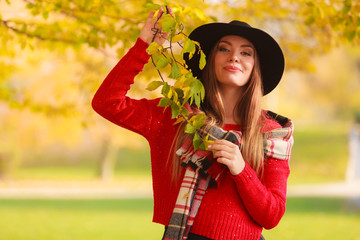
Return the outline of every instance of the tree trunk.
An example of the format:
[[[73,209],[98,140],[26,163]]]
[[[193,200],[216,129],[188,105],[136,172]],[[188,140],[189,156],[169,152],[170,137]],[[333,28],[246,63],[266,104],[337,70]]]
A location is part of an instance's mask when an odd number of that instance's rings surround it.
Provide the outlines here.
[[[8,157],[4,153],[0,153],[0,180],[7,178],[9,176],[10,166],[10,161]]]
[[[347,172],[346,176],[346,180],[349,182],[356,181],[360,181],[360,124],[358,123],[351,128],[351,131],[349,137],[349,153],[350,153]]]
[[[110,136],[103,141],[99,162],[98,175],[99,176],[101,180],[112,180],[114,177],[114,171],[116,156],[116,149],[113,145]]]

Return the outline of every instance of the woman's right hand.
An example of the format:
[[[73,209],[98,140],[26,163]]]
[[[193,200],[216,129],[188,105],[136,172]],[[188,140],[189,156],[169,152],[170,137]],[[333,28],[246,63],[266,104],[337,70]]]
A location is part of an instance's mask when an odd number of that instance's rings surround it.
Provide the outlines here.
[[[160,25],[158,22],[161,18],[165,10],[161,9],[160,9],[156,18],[156,21],[153,21],[153,17],[155,13],[156,12],[150,12],[150,13],[147,19],[143,28],[140,33],[139,37],[145,42],[149,44],[150,44],[154,41],[160,45],[162,45],[167,37],[168,37],[169,33],[162,33],[161,30]],[[169,9],[169,13],[172,14],[172,11],[170,7]]]

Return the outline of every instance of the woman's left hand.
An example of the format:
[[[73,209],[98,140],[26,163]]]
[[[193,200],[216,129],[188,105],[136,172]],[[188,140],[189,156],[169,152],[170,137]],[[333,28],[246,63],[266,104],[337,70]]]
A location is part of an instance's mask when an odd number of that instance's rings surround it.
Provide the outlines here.
[[[158,22],[162,17],[164,13],[164,9],[159,9],[158,13],[155,21],[153,18],[155,14],[155,12],[151,12],[148,17],[140,33],[139,37],[145,42],[149,44],[151,44],[153,41],[161,45],[163,44],[165,40],[169,35],[169,33],[162,33],[161,30],[160,25]],[[173,15],[172,9],[168,7],[168,14]]]
[[[241,173],[243,170],[245,166],[245,162],[240,151],[239,146],[226,140],[216,140],[213,145],[208,146],[209,149],[213,151],[213,155],[217,160],[217,162],[226,165],[229,169],[231,174],[235,176]]]

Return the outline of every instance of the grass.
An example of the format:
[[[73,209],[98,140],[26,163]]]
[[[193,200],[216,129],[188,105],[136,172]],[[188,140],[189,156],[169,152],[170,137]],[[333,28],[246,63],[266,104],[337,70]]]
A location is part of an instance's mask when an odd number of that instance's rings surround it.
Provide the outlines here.
[[[289,184],[307,184],[328,182],[341,181],[345,180],[345,176],[346,172],[349,155],[348,150],[348,136],[349,128],[347,124],[343,124],[330,124],[306,126],[295,126],[294,139],[294,144],[290,163],[291,171],[289,180]]]
[[[360,206],[358,201],[356,204],[347,199],[327,198],[289,198],[288,200],[286,213],[278,226],[271,230],[265,230],[264,233],[265,239],[290,239],[294,240],[298,239],[319,240],[327,239],[328,240],[360,240]]]
[[[5,240],[101,240],[116,240],[120,239],[139,240],[145,239],[150,240],[161,239],[163,231],[163,226],[151,223],[152,211],[152,199],[98,200],[38,200],[2,199],[0,203],[0,239]],[[348,240],[360,240],[360,210],[352,205],[345,199],[299,198],[289,198],[286,213],[278,227],[263,233],[266,239],[284,239],[301,240],[305,239],[314,240],[320,239],[335,240],[341,239]]]
[[[130,199],[128,200],[0,200],[0,215],[2,216],[0,220],[0,239],[7,240],[82,240],[140,239],[161,239],[162,226],[151,222],[152,214],[152,201],[148,199]]]

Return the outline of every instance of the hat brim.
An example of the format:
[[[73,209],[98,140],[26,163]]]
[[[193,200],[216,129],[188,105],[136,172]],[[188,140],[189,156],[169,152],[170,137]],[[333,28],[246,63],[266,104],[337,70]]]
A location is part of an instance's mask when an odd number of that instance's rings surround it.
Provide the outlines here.
[[[228,23],[209,23],[201,26],[195,29],[189,36],[190,39],[198,42],[206,56],[208,56],[213,46],[223,37],[229,35],[235,35],[243,37],[250,41],[254,46],[259,57],[264,93],[265,95],[272,91],[279,83],[283,74],[285,61],[284,60],[284,56],[280,47],[276,41],[268,34],[260,29]],[[190,60],[188,54],[184,54],[184,58],[188,68],[192,70],[193,75],[200,79],[201,79],[202,71],[199,67],[200,54],[195,54]]]

